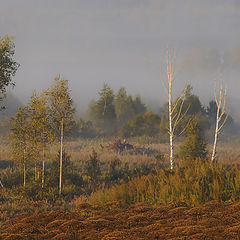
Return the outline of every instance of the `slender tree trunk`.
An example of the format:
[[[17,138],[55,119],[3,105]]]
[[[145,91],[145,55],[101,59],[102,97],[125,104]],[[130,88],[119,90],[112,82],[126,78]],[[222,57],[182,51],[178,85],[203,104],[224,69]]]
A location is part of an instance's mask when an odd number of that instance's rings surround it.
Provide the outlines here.
[[[170,160],[171,170],[175,169],[174,168],[174,164],[173,147],[173,137],[172,120],[172,105],[171,101],[172,89],[172,81],[169,81],[169,100],[168,98],[169,102],[169,134],[170,150]]]
[[[222,75],[220,78],[220,83],[219,98],[217,98],[217,89],[216,91],[217,85],[217,80],[215,80],[215,100],[217,107],[216,120],[216,124],[214,137],[214,141],[212,154],[211,161],[213,162],[215,160],[216,156],[216,154],[217,140],[219,132],[224,125],[227,119],[228,115],[224,116],[225,112],[226,100],[226,88],[224,91],[222,84]],[[222,124],[221,121],[221,120],[223,120]]]
[[[44,182],[45,178],[44,180],[45,174],[45,152],[43,147],[43,153],[42,166],[42,189],[44,186]]]
[[[62,117],[61,124],[61,131],[60,146],[60,167],[59,171],[60,169],[59,182],[59,193],[61,196],[62,188],[62,164],[63,148],[63,119]]]
[[[0,186],[3,187],[4,187],[1,180],[0,178]]]
[[[220,107],[218,107],[217,112],[216,121],[215,134],[214,139],[213,150],[211,160],[213,162],[215,158],[216,152],[217,139],[218,135],[219,123],[219,119]]]
[[[35,181],[37,181],[37,169],[36,164],[35,162],[34,173],[35,176],[34,177]]]
[[[24,177],[23,181],[24,180],[23,184],[25,188],[26,184],[26,165],[24,162],[23,167],[24,174],[23,179]]]
[[[26,170],[25,155],[25,148],[23,151],[23,182],[24,188],[26,185]]]
[[[167,47],[167,69],[168,87],[168,96],[169,114],[169,134],[170,152],[170,166],[172,171],[174,168],[174,162],[173,145],[173,139],[174,131],[173,133],[172,114],[172,90],[173,72],[173,66],[172,60]]]

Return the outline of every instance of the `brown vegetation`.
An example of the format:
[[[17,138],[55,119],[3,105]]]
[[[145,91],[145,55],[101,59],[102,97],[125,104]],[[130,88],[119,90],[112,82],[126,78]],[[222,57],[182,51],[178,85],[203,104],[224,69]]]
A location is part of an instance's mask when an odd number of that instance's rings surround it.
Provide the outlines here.
[[[125,138],[122,142],[121,139],[117,139],[106,146],[103,146],[101,143],[100,146],[102,150],[106,150],[115,153],[121,153],[125,152],[131,155],[145,155],[149,156],[157,153],[157,151],[156,150],[144,147],[137,147],[133,145],[128,143]]]
[[[216,201],[211,201],[205,204],[195,207],[191,207],[183,202],[175,202],[167,206],[159,205],[153,208],[144,203],[133,205],[126,209],[121,211],[117,210],[105,210],[94,207],[88,204],[79,205],[74,212],[62,211],[53,211],[42,213],[35,213],[31,215],[24,214],[18,215],[14,218],[3,223],[0,229],[0,239],[82,239],[102,239],[106,240],[129,239],[183,239],[239,239],[240,235],[240,203],[223,204]],[[82,216],[82,210],[86,211],[88,209],[89,213],[94,210],[94,216],[86,215]]]

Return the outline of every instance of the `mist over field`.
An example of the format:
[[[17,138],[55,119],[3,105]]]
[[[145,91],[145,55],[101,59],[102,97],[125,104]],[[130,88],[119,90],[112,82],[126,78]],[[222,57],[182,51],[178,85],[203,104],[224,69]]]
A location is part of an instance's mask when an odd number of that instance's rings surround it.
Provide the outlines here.
[[[176,0],[166,1],[125,0],[121,1],[108,0],[98,1],[55,0],[49,1],[11,0],[1,1],[0,14],[0,24],[1,34],[7,34],[15,37],[15,58],[21,65],[15,78],[16,86],[12,91],[24,104],[31,95],[33,90],[42,91],[50,86],[54,77],[59,74],[69,81],[73,98],[79,112],[84,113],[90,100],[97,97],[97,93],[106,81],[116,92],[123,85],[131,95],[140,94],[149,107],[156,109],[165,101],[165,94],[163,89],[162,80],[166,78],[166,66],[165,59],[167,43],[177,51],[176,66],[176,79],[174,85],[174,94],[175,98],[182,91],[188,82],[193,86],[193,90],[206,105],[213,96],[214,77],[218,77],[221,70],[227,88],[230,107],[238,113],[239,90],[240,52],[240,32],[239,28],[240,14],[240,3],[236,0],[226,1],[222,0],[202,1],[185,0],[181,1]]]
[[[240,0],[234,0],[89,0],[0,0],[0,239],[130,239],[239,239],[240,225],[240,111],[239,81],[240,69]]]

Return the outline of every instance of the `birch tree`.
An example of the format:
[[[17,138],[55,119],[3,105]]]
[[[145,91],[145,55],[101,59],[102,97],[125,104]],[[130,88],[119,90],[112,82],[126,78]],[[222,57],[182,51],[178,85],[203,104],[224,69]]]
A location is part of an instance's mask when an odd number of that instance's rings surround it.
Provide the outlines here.
[[[41,181],[42,183],[42,187],[44,186],[45,164],[45,153],[47,146],[47,144],[51,143],[53,140],[53,134],[51,130],[50,125],[49,113],[50,111],[49,106],[47,106],[47,97],[45,93],[42,93],[39,95],[34,91],[31,97],[29,104],[28,103],[29,113],[30,129],[31,133],[30,138],[31,138],[31,142],[36,149],[38,150],[38,154],[34,157],[36,157],[35,162],[35,181],[36,179],[36,163],[39,162],[40,150],[42,153],[42,177]]]
[[[16,116],[11,122],[11,131],[9,135],[9,139],[11,143],[12,153],[13,160],[19,164],[23,166],[23,182],[24,188],[26,185],[26,174],[27,166],[29,163],[29,159],[31,159],[32,155],[32,146],[29,141],[29,126],[28,111],[26,107],[19,107],[17,111]]]
[[[173,137],[174,133],[172,123],[172,112],[173,114],[172,105],[172,85],[174,77],[174,62],[171,55],[169,53],[168,46],[167,49],[167,71],[168,89],[168,99],[169,125],[169,134],[170,152],[170,166],[172,171],[174,168],[174,164],[173,147]]]
[[[183,114],[183,107],[185,98],[186,90],[184,90],[184,96],[179,97],[174,103],[173,105],[172,100],[172,88],[175,76],[174,65],[176,56],[174,52],[173,56],[170,52],[168,46],[167,48],[166,55],[167,75],[167,81],[168,85],[167,89],[168,97],[168,114],[169,120],[168,118],[169,124],[169,138],[170,152],[169,156],[170,160],[170,167],[173,172],[174,168],[174,142],[175,132],[178,125],[182,119],[183,119],[187,112],[189,108],[189,105]],[[187,126],[186,124],[186,126],[179,135],[184,131],[186,130]]]
[[[51,89],[47,91],[47,93],[49,100],[51,120],[51,124],[54,130],[55,135],[58,139],[60,144],[60,157],[59,162],[60,160],[59,175],[59,194],[61,194],[62,190],[62,173],[63,151],[63,145],[64,135],[70,130],[73,125],[73,115],[75,111],[73,107],[73,101],[71,97],[70,98],[70,93],[68,85],[68,81],[60,78],[60,76],[58,76],[54,78],[54,83]]]
[[[227,88],[223,89],[222,76],[220,76],[220,83],[219,92],[219,96],[217,96],[217,81],[215,78],[215,83],[214,92],[215,100],[217,108],[216,115],[216,122],[214,138],[213,148],[212,152],[211,161],[214,162],[216,158],[216,154],[217,142],[218,136],[228,117],[228,114],[226,114],[226,89]]]

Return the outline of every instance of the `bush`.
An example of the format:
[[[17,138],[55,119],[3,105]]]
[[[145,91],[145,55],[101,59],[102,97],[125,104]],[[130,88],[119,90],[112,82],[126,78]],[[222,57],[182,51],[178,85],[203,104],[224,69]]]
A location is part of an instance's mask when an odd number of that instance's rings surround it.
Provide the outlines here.
[[[187,131],[187,137],[184,142],[180,147],[179,156],[182,160],[182,163],[186,165],[193,164],[193,161],[197,159],[197,158],[206,159],[207,155],[207,149],[206,151],[207,144],[203,139],[201,135],[201,129],[197,118],[194,118],[189,125]]]

